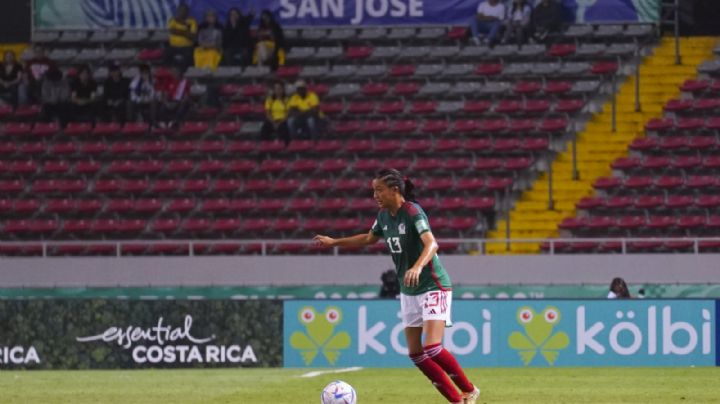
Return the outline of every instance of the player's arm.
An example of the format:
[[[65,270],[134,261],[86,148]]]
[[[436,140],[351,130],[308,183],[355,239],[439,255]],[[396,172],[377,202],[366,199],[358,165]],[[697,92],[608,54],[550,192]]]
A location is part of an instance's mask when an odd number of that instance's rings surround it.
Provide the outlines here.
[[[380,238],[371,231],[367,232],[369,233],[360,234],[353,236],[337,239],[322,235],[318,235],[314,237],[314,241],[329,247],[362,247],[376,243]]]
[[[431,231],[425,231],[420,235],[423,245],[423,250],[414,265],[405,272],[404,281],[405,286],[412,287],[418,285],[420,275],[422,270],[430,261],[434,256],[438,249],[438,245]]]

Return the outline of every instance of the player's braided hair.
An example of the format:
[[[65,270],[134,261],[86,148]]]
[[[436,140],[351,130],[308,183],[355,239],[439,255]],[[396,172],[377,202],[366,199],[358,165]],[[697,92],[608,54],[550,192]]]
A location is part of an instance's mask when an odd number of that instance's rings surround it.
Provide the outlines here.
[[[396,169],[383,169],[378,171],[375,178],[383,182],[387,187],[396,187],[402,196],[407,200],[412,202],[416,202],[414,191],[415,187],[411,180],[404,176]]]

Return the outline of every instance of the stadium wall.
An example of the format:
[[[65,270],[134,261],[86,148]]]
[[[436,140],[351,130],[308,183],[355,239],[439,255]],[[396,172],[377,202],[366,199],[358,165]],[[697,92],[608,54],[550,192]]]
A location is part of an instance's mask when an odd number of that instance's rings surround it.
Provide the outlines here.
[[[0,287],[113,287],[184,286],[252,286],[377,284],[381,273],[393,265],[389,257],[382,256],[227,256],[223,257],[160,257],[10,258],[0,259]],[[621,276],[631,284],[720,283],[719,258],[717,254],[652,254],[606,255],[591,255],[487,256],[443,256],[442,260],[455,283],[469,285],[548,284],[572,285],[577,284],[607,284],[612,277]]]

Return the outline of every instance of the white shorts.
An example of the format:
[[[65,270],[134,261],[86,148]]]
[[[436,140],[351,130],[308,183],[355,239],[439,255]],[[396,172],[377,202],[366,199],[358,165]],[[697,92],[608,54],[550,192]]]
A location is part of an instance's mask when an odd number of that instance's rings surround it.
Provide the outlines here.
[[[417,295],[409,295],[401,294],[400,298],[401,302],[401,310],[402,320],[404,327],[422,327],[424,321],[431,320],[440,320],[445,321],[447,327],[452,326],[451,313],[452,291],[444,291],[436,290]]]

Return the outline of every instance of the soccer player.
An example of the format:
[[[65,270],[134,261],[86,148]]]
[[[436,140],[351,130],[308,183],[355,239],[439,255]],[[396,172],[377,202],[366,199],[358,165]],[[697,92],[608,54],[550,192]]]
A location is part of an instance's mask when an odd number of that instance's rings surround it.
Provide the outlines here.
[[[395,169],[384,169],[378,172],[372,183],[373,195],[380,209],[376,220],[368,233],[337,239],[317,234],[314,241],[327,246],[358,247],[372,244],[383,238],[390,250],[401,286],[401,310],[410,358],[421,371],[425,374],[448,401],[454,403],[475,403],[481,392],[469,381],[453,355],[442,347],[442,339],[445,327],[451,325],[451,282],[437,255],[438,245],[431,231],[427,216],[414,199],[412,182]],[[461,391],[456,390],[453,381]]]

